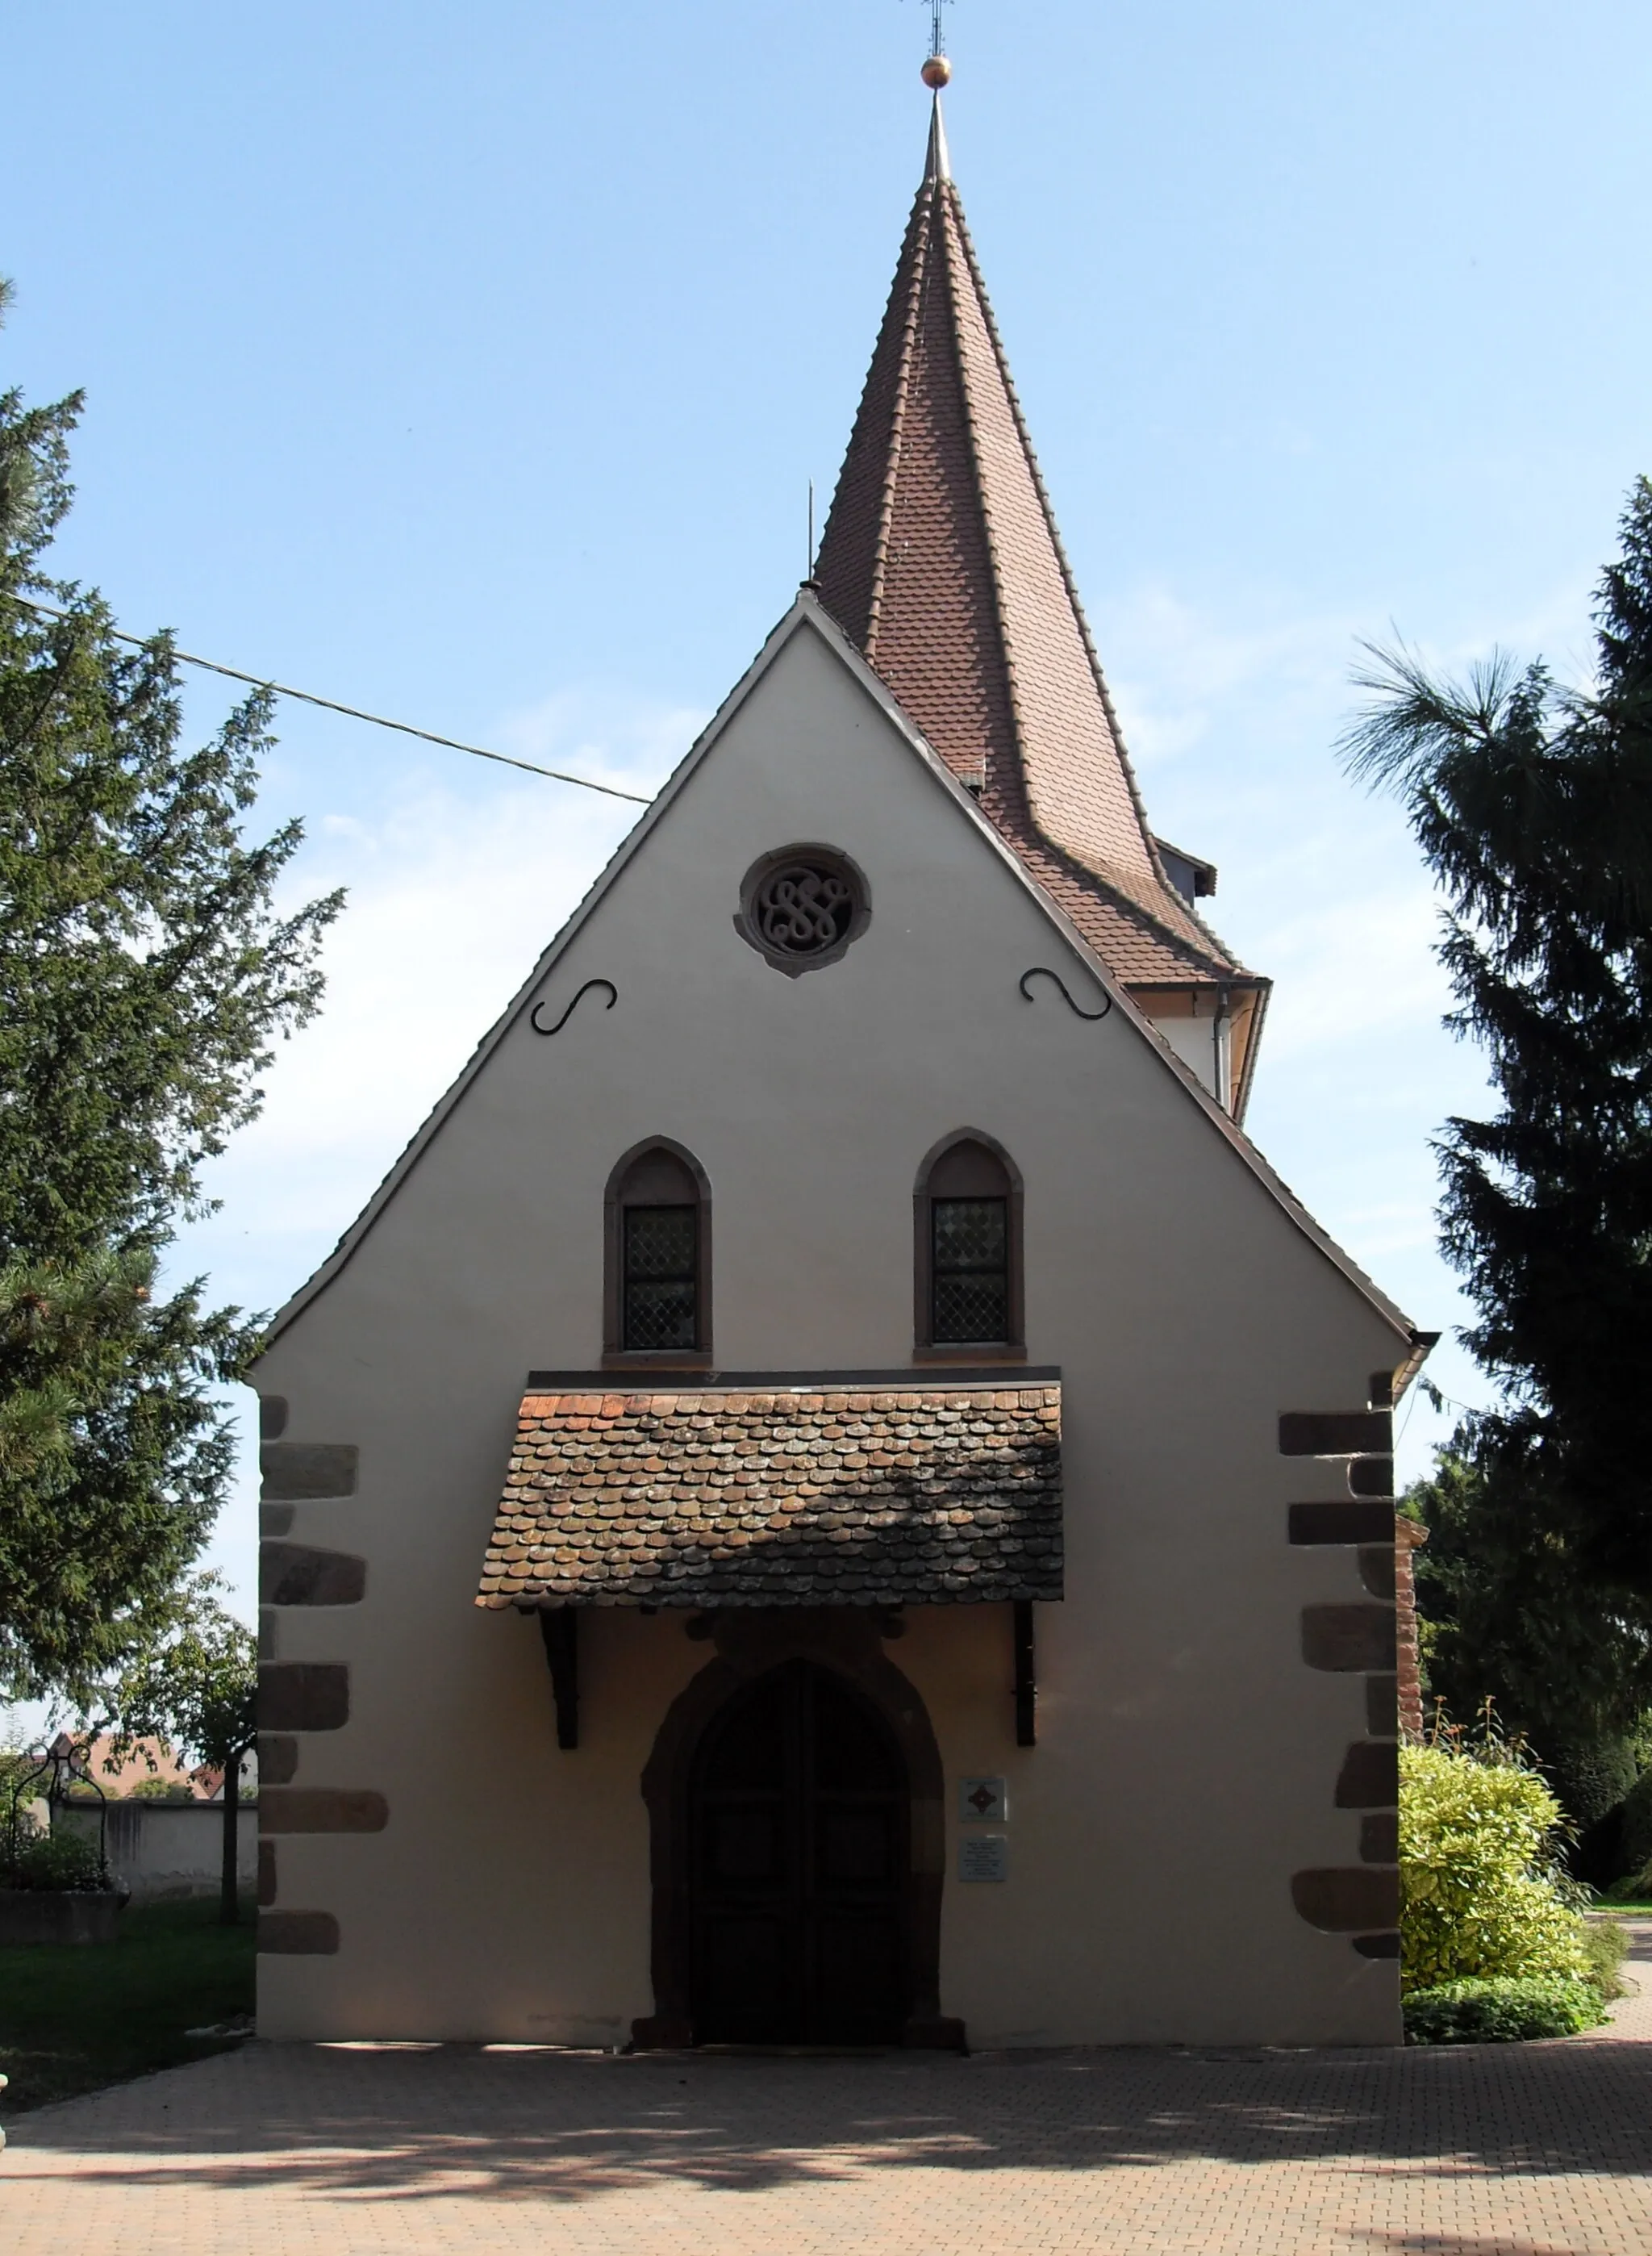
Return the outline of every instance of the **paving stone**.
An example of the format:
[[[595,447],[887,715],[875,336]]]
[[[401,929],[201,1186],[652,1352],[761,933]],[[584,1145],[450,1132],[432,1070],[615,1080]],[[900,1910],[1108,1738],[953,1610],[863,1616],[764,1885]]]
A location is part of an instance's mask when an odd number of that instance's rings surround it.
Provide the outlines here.
[[[1652,1924],[1636,1935],[1644,1994],[1618,2007],[1610,2033],[1547,2044],[1402,2052],[1158,2050],[820,2057],[650,2054],[629,2058],[473,2046],[360,2048],[265,2044],[13,2120],[0,2168],[0,2209],[13,2245],[67,2256],[381,2255],[686,2256],[1041,2256],[1065,2250],[1118,2256],[1629,2256],[1652,2246]]]

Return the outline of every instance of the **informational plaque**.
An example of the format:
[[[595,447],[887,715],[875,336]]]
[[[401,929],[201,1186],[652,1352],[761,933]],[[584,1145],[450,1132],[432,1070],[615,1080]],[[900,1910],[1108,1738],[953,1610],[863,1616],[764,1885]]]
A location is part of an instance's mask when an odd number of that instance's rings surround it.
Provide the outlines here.
[[[960,1839],[959,1849],[958,1878],[962,1882],[1002,1882],[1008,1879],[1008,1842],[1006,1835],[984,1833],[967,1835]]]
[[[968,1776],[960,1781],[959,1817],[963,1823],[1005,1823],[1008,1818],[1006,1787],[1003,1777]]]

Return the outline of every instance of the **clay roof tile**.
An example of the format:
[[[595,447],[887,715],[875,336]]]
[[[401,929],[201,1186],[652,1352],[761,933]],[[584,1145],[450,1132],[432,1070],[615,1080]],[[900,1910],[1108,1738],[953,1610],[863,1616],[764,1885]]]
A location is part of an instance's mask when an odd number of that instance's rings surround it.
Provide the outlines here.
[[[1243,968],[1170,883],[1151,833],[1037,464],[964,217],[936,130],[899,257],[896,277],[815,567],[821,598],[943,759],[981,788],[982,809],[1116,975],[1128,983],[1209,983],[1245,976]]]
[[[1055,1599],[1061,1596],[1061,1483],[1058,1390],[955,1386],[917,1393],[869,1392],[854,1396],[863,1449],[847,1441],[823,1394],[779,1390],[695,1390],[701,1414],[671,1433],[672,1504],[660,1515],[658,1396],[614,1397],[593,1449],[573,1395],[549,1414],[543,1396],[526,1401],[481,1582],[478,1604],[623,1603],[643,1574],[671,1583],[665,1604],[802,1603],[825,1582],[883,1603],[935,1602],[966,1595]],[[923,1432],[898,1456],[886,1445],[904,1409],[921,1407]],[[749,1477],[728,1478],[727,1452],[750,1441],[762,1444]]]

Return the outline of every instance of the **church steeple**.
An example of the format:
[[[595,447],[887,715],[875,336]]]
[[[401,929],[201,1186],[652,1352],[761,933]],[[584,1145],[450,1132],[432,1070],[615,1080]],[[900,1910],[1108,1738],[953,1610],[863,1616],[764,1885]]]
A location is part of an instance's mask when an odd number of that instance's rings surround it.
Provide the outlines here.
[[[923,177],[814,571],[821,597],[936,750],[967,785],[1024,864],[1184,1054],[1201,1054],[1172,1020],[1202,1013],[1227,1052],[1220,1093],[1239,1110],[1266,983],[1247,973],[1172,884],[1146,817],[1029,439],[951,173],[939,95],[936,91]]]

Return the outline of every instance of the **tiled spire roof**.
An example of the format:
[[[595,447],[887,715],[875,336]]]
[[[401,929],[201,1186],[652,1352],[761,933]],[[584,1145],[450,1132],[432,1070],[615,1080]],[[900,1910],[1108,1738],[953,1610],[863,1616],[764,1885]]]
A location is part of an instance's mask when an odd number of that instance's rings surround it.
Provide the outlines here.
[[[821,597],[938,753],[981,792],[981,806],[1038,880],[1124,982],[1147,986],[1246,980],[1243,969],[1170,883],[1154,844],[1029,439],[951,173],[938,96],[925,167],[815,569]]]

